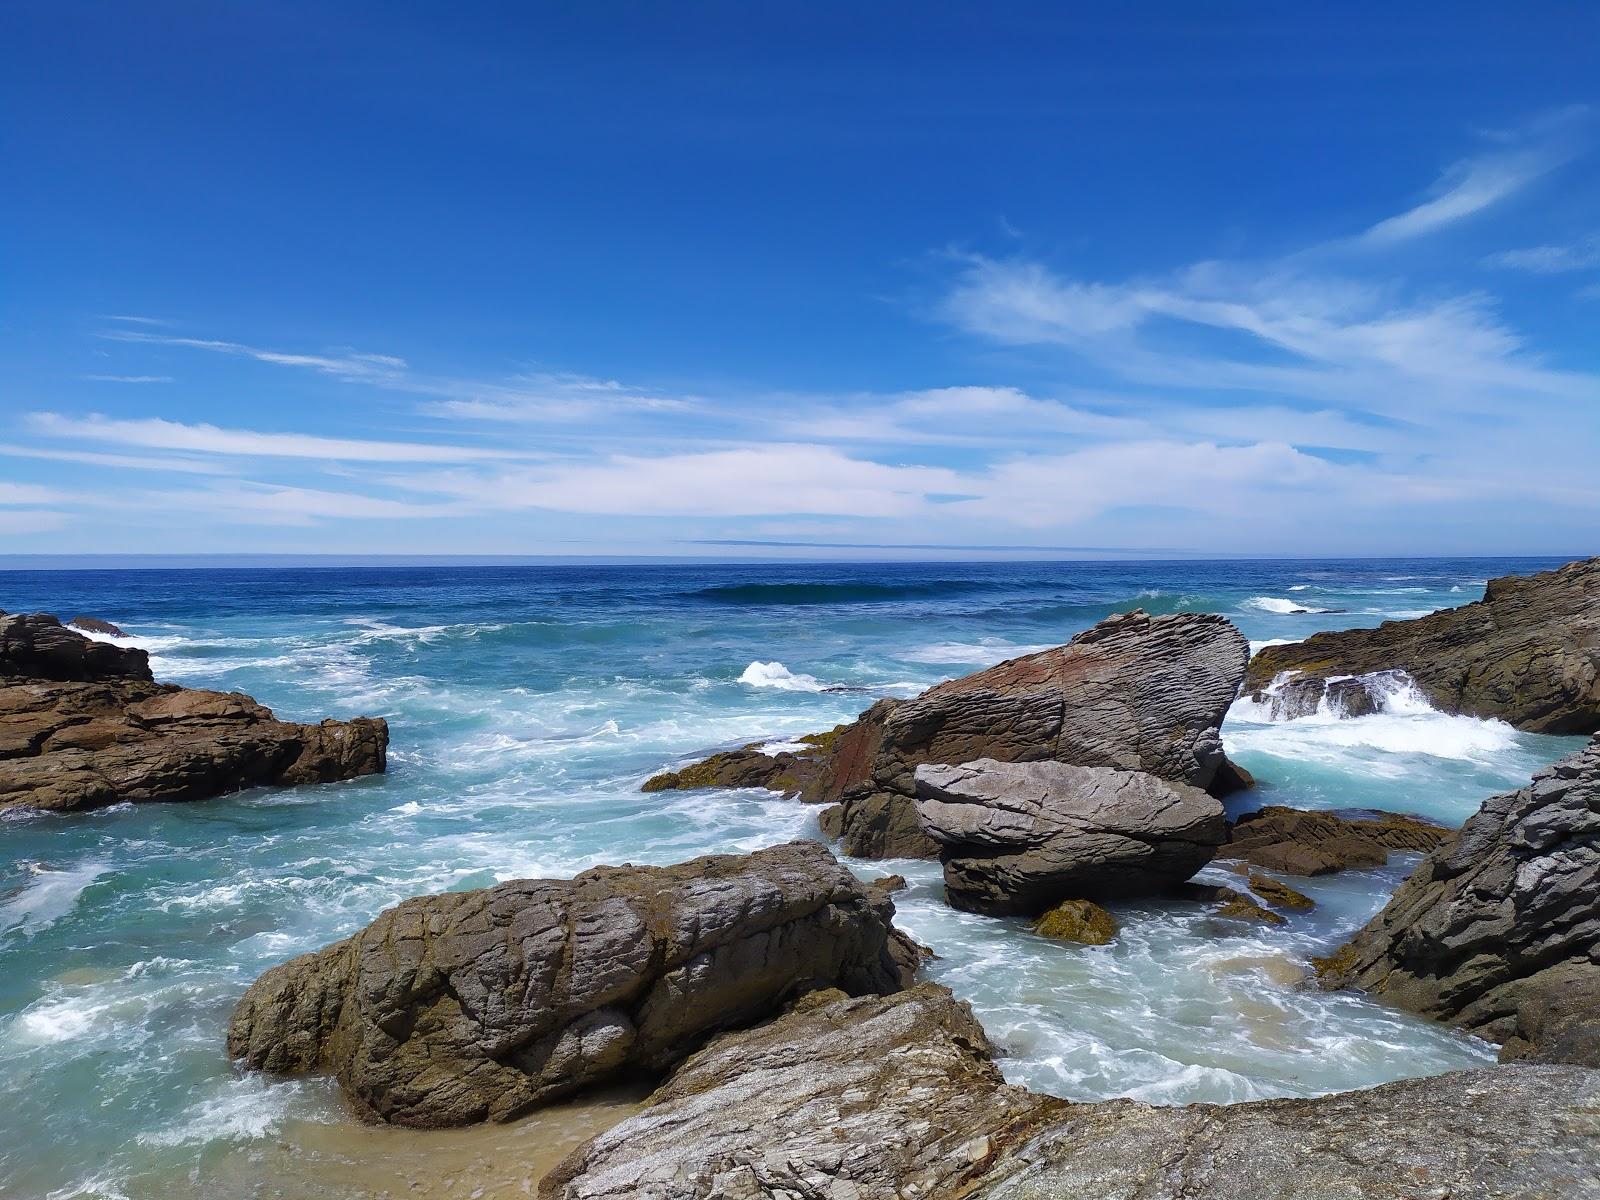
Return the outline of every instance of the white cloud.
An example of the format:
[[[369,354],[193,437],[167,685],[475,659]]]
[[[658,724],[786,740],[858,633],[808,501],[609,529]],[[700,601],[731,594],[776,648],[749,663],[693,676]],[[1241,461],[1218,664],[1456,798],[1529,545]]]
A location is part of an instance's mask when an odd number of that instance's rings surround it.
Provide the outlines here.
[[[1600,233],[1566,245],[1544,245],[1505,251],[1488,256],[1482,260],[1484,266],[1525,271],[1538,274],[1554,274],[1600,267]]]
[[[125,375],[92,374],[83,376],[86,381],[131,384],[168,383],[173,381],[172,376],[160,375]]]
[[[62,450],[5,444],[0,444],[0,455],[126,469],[214,475],[228,473],[231,469],[229,465],[208,460],[171,456],[139,456],[76,450]]]
[[[210,454],[394,463],[450,463],[528,457],[515,451],[477,447],[333,438],[306,434],[223,429],[209,424],[185,424],[158,418],[121,420],[97,415],[74,419],[54,412],[29,414],[26,424],[33,432],[55,438],[86,440],[173,451],[190,451]]]
[[[228,341],[195,338],[120,329],[106,331],[100,336],[114,341],[203,350],[253,359],[270,364],[310,368],[326,374],[359,381],[381,382],[398,379],[408,366],[404,360],[393,356],[377,354],[349,353],[337,355],[316,355],[279,352]]]
[[[0,510],[0,533],[11,535],[26,535],[52,531],[63,527],[71,521],[68,514],[56,511],[42,510]]]
[[[58,503],[66,498],[65,494],[57,490],[37,485],[0,482],[0,506],[32,505]]]

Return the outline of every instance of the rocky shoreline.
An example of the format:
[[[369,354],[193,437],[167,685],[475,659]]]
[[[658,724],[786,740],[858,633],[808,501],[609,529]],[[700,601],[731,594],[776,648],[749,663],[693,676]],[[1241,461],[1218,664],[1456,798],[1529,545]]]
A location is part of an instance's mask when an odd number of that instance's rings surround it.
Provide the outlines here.
[[[46,614],[0,614],[0,811],[76,812],[127,802],[203,800],[257,786],[285,786],[345,780],[385,771],[389,729],[383,719],[363,718],[307,724],[282,721],[248,696],[155,683],[145,650],[88,638]],[[99,632],[118,637],[121,631],[105,622],[93,622]]]
[[[772,755],[747,745],[650,778],[644,791],[752,786],[818,805],[818,828],[850,857],[939,859],[948,905],[980,916],[1028,916],[1046,936],[1095,945],[1119,936],[1099,899],[1211,904],[1218,917],[1270,926],[1313,902],[1284,879],[1381,866],[1393,852],[1423,856],[1386,908],[1317,966],[1315,987],[1350,988],[1502,1045],[1500,1065],[1304,1099],[1159,1107],[1124,1099],[1078,1104],[1006,1083],[981,1024],[946,988],[916,978],[928,951],[894,926],[893,880],[864,885],[823,844],[807,841],[659,867],[625,865],[408,899],[350,937],[267,970],[236,1004],[226,1052],[249,1071],[331,1075],[358,1117],[417,1130],[506,1121],[600,1087],[651,1087],[642,1106],[575,1148],[538,1185],[544,1200],[790,1200],[1102,1198],[1600,1197],[1600,738],[1483,806],[1458,832],[1398,813],[1261,807],[1229,821],[1221,800],[1254,782],[1224,754],[1220,726],[1236,697],[1253,694],[1289,721],[1330,702],[1351,719],[1367,713],[1347,681],[1401,672],[1443,707],[1568,733],[1600,726],[1600,559],[1537,576],[1492,582],[1484,601],[1409,622],[1323,635],[1256,654],[1227,619],[1198,613],[1115,615],[1064,644],[941,684],[911,700],[880,700],[851,722]],[[13,752],[0,760],[0,804],[72,809],[125,799],[196,799],[240,786],[344,778],[383,768],[383,722],[284,724],[245,697],[155,685],[142,652],[77,636],[46,617],[0,617],[0,722]],[[1238,889],[1191,879],[1211,862],[1238,875]]]

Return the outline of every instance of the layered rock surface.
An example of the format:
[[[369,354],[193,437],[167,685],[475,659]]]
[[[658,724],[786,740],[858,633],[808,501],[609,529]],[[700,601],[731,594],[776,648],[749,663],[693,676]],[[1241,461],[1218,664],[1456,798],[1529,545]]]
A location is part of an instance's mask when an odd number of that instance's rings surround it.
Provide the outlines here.
[[[282,721],[247,696],[154,683],[145,651],[85,638],[46,614],[0,615],[0,811],[13,807],[67,812],[125,802],[200,800],[255,786],[330,782],[384,771],[388,738],[386,722],[371,718],[304,724]]]
[[[1558,1037],[1599,1066],[1600,1001],[1600,738],[1535,775],[1527,787],[1489,799],[1458,833],[1429,854],[1380,912],[1318,970],[1326,986],[1364,988],[1386,1001],[1462,1027],[1508,1047],[1510,1057],[1541,1056]]]
[[[1218,731],[1249,660],[1247,641],[1224,617],[1191,613],[1154,616],[1136,611],[1108,618],[1060,647],[1025,656],[934,687],[913,700],[880,700],[853,723],[825,736],[815,752],[758,762],[751,749],[717,757],[715,768],[653,779],[646,788],[733,780],[790,792],[805,800],[832,806],[820,816],[821,827],[851,855],[862,857],[935,857],[939,847],[919,827],[914,809],[915,769],[922,764],[957,764],[983,758],[1006,762],[1045,761],[1146,772],[1166,781],[1221,793],[1240,785],[1243,777],[1228,768]]]
[[[1065,899],[1130,897],[1161,891],[1187,879],[1210,860],[1227,831],[1221,803],[1199,788],[1163,780],[1145,772],[1047,762],[1003,762],[983,758],[956,766],[923,764],[916,769],[917,815],[924,829],[940,844],[947,899],[955,907],[992,914],[1036,914]]]
[[[683,1200],[768,1197],[942,1197],[959,1195],[1064,1102],[1006,1085],[992,1062],[988,1040],[968,1008],[935,984],[923,984],[897,996],[848,999],[836,992],[817,992],[770,1025],[719,1038],[681,1066],[641,1113],[582,1146],[540,1183],[543,1200]]]
[[[1261,701],[1271,703],[1274,680],[1287,717],[1314,711],[1328,688],[1339,689],[1345,701],[1361,704],[1352,685],[1339,677],[1378,677],[1398,670],[1406,673],[1438,710],[1484,718],[1500,718],[1524,730],[1548,733],[1593,733],[1600,729],[1600,557],[1531,576],[1508,576],[1489,581],[1483,600],[1413,620],[1384,622],[1376,628],[1317,633],[1301,642],[1263,648],[1251,661],[1245,687]],[[1290,671],[1298,673],[1284,682],[1280,677]]]
[[[915,1197],[919,1200],[1061,1200],[1070,1196],[1112,1200],[1351,1200],[1355,1198],[1585,1198],[1600,1195],[1593,1154],[1600,1141],[1600,1073],[1576,1067],[1504,1067],[1408,1081],[1316,1099],[1164,1108],[1130,1101],[1074,1105],[1005,1085],[993,1065],[991,1046],[965,1006],[931,984],[892,997],[852,1000],[822,993],[770,1025],[720,1038],[684,1065],[640,1112],[575,1151],[541,1185],[542,1200],[771,1200]]]
[[[253,1067],[279,1073],[333,1071],[356,1110],[369,1118],[424,1128],[506,1119],[582,1087],[626,1074],[662,1071],[696,1049],[713,1033],[768,1018],[786,1001],[813,989],[835,986],[853,994],[894,992],[907,983],[908,949],[892,931],[893,904],[884,890],[863,886],[819,844],[799,842],[742,856],[711,856],[671,867],[600,867],[568,880],[516,880],[478,891],[427,896],[405,901],[350,938],[272,969],[253,984],[234,1010],[228,1052]]]
[[[1369,810],[1343,813],[1269,806],[1238,818],[1229,829],[1225,845],[1218,852],[1218,858],[1237,860],[1290,875],[1315,876],[1347,869],[1385,866],[1391,851],[1427,853],[1451,838],[1451,830],[1413,816]]]

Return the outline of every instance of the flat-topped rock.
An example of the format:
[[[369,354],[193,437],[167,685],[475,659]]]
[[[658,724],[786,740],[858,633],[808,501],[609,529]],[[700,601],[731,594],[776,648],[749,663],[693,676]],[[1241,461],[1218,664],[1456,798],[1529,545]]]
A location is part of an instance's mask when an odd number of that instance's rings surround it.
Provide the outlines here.
[[[1499,718],[1528,731],[1565,734],[1600,732],[1600,558],[1590,558],[1545,573],[1491,579],[1481,601],[1412,620],[1384,622],[1376,628],[1317,633],[1301,642],[1263,648],[1251,661],[1245,687],[1259,700],[1281,708],[1279,720],[1314,712],[1336,689],[1336,703],[1369,712],[1396,672],[1404,672],[1438,710],[1484,718]]]
[[[1600,1143],[1600,1072],[1569,1066],[1506,1066],[1406,1081],[1313,1099],[1164,1107],[1124,1100],[1076,1105],[1006,1085],[992,1064],[992,1048],[968,1010],[940,987],[925,984],[899,995],[850,1000],[831,992],[814,995],[771,1024],[721,1037],[683,1064],[642,1110],[576,1150],[540,1184],[541,1200],[1078,1200],[1441,1200],[1593,1200],[1600,1192],[1595,1152]]]
[[[1345,813],[1269,806],[1241,816],[1230,826],[1225,843],[1217,853],[1220,859],[1237,860],[1290,875],[1315,876],[1353,868],[1372,868],[1386,865],[1391,851],[1428,852],[1450,839],[1453,831],[1417,817],[1374,810],[1354,810]]]
[[[1533,1055],[1556,1031],[1578,1043],[1577,1024],[1600,1024],[1600,897],[1600,737],[1587,747],[1536,773],[1527,787],[1488,799],[1456,836],[1432,851],[1395,893],[1389,903],[1340,950],[1317,965],[1325,986],[1363,988],[1384,1001],[1460,1026],[1487,1039],[1513,1046],[1513,1056]]]
[[[1066,899],[1131,897],[1164,891],[1186,880],[1209,861],[1227,832],[1221,803],[1197,787],[1168,782],[1145,772],[1047,762],[1000,762],[984,759],[955,766],[924,764],[916,769],[917,816],[926,832],[940,844],[947,898],[951,906],[984,913],[1034,915]]]
[[[916,949],[896,938],[888,893],[859,883],[820,843],[799,842],[739,856],[709,856],[671,867],[599,867],[568,880],[515,880],[481,890],[419,897],[400,904],[352,937],[271,969],[252,985],[233,1012],[228,1052],[254,1068],[280,1073],[323,1071],[335,1074],[354,1109],[369,1118],[419,1128],[507,1119],[584,1087],[628,1074],[663,1071],[700,1047],[714,1033],[769,1018],[796,996],[826,986],[857,994],[894,992],[904,986]]]
[[[282,721],[247,696],[154,683],[144,650],[91,640],[44,614],[0,617],[0,808],[68,812],[130,802],[202,800],[252,787],[332,782],[384,771],[389,732],[384,720],[369,718],[304,724]]]
[[[823,736],[816,750],[759,762],[749,750],[724,755],[646,784],[650,787],[693,786],[737,780],[795,794],[803,800],[832,806],[818,818],[825,833],[838,839],[846,853],[860,857],[936,857],[939,847],[919,827],[914,808],[916,768],[923,764],[958,764],[982,758],[1011,762],[1048,761],[1146,772],[1161,779],[1222,794],[1244,784],[1248,777],[1227,764],[1218,730],[1246,669],[1249,642],[1224,617],[1189,612],[1155,617],[1138,610],[1106,619],[1062,646],[1014,659],[935,687],[912,700],[881,700],[850,724]]]

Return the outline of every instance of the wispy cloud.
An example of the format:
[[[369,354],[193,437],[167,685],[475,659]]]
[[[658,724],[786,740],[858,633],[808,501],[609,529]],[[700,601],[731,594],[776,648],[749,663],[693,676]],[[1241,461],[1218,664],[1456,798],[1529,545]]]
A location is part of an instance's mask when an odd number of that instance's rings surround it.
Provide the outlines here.
[[[380,463],[456,463],[530,457],[525,453],[511,450],[453,445],[333,438],[308,434],[226,429],[207,424],[187,424],[158,418],[114,419],[96,414],[79,418],[46,412],[29,414],[26,426],[37,434],[64,439],[89,440],[120,445],[209,454]]]
[[[1378,247],[1422,236],[1472,216],[1512,196],[1577,155],[1581,146],[1581,135],[1589,115],[1587,108],[1576,107],[1549,114],[1524,129],[1493,135],[1500,147],[1457,162],[1445,171],[1433,187],[1428,199],[1401,213],[1374,224],[1360,236],[1361,241]]]
[[[129,375],[91,374],[83,376],[85,381],[127,384],[144,384],[169,383],[173,381],[172,376],[160,375]]]
[[[308,368],[327,374],[349,379],[372,381],[396,380],[408,367],[403,359],[383,354],[347,353],[337,355],[289,353],[265,349],[235,342],[152,333],[135,330],[114,329],[102,332],[102,338],[114,341],[203,350],[253,359],[270,364]]]
[[[173,455],[150,456],[130,455],[81,450],[68,450],[0,443],[0,455],[121,469],[214,475],[230,473],[232,466],[209,459],[185,457]]]
[[[1555,274],[1600,267],[1600,234],[1592,234],[1573,243],[1544,245],[1504,251],[1484,257],[1482,263],[1489,267],[1524,271],[1537,274]]]

